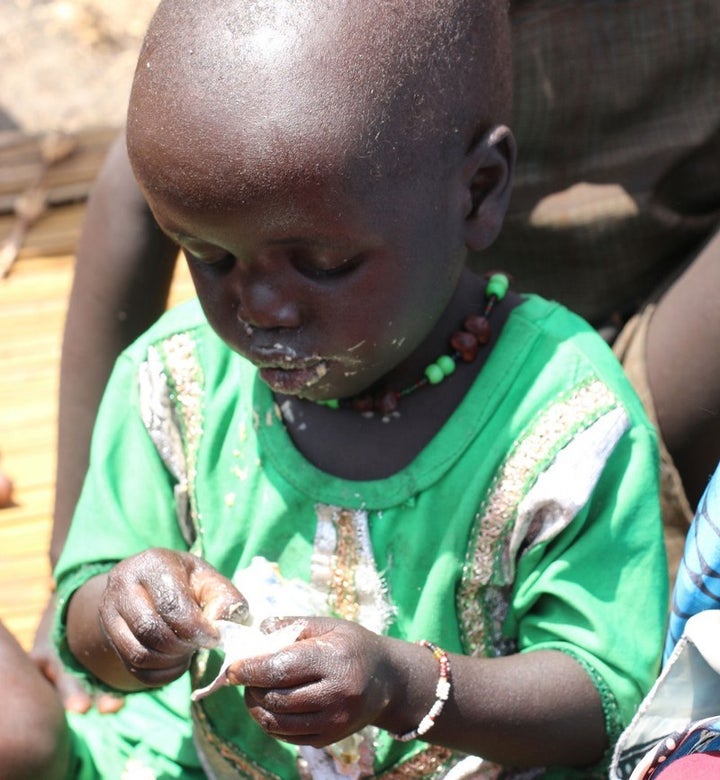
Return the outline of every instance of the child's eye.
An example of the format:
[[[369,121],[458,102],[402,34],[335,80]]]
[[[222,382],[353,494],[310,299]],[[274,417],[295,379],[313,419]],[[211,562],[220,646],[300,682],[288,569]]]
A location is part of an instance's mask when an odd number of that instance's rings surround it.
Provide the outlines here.
[[[194,264],[206,267],[215,271],[222,272],[229,270],[234,265],[235,260],[234,256],[225,252],[220,252],[205,254],[194,253],[183,247],[183,251],[188,261]]]
[[[321,259],[298,256],[293,259],[293,266],[303,275],[311,279],[323,280],[341,276],[353,270],[360,263],[360,256],[348,257],[344,257],[340,259]]]

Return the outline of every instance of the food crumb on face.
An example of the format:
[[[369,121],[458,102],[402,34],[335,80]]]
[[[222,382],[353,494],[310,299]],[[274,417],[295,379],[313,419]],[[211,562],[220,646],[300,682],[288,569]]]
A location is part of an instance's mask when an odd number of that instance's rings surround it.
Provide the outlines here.
[[[293,424],[294,422],[294,416],[291,401],[287,400],[282,403],[281,408],[281,412],[284,418],[288,423]]]

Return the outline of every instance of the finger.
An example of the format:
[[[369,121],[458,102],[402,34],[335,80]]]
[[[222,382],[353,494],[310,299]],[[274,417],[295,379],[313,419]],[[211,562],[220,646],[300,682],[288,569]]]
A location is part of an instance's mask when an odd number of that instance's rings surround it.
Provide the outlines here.
[[[163,569],[159,572],[154,567],[148,567],[139,577],[139,585],[148,593],[144,603],[132,599],[131,604],[126,604],[124,612],[131,612],[135,605],[144,613],[148,609],[158,615],[170,630],[170,634],[162,634],[162,639],[178,640],[190,648],[196,649],[205,646],[214,646],[218,638],[218,633],[216,629],[203,613],[201,602],[197,599],[191,573],[183,570],[183,566],[187,565],[187,559],[200,560],[185,553],[181,558],[181,565],[172,570]],[[160,560],[161,565],[166,562]],[[153,629],[149,623],[148,628]]]
[[[221,613],[218,618],[239,624],[243,624],[247,622],[249,617],[249,605],[243,596],[243,601],[238,603],[232,604]]]
[[[71,693],[67,695],[61,695],[61,699],[65,711],[78,714],[85,714],[92,708],[92,698],[84,692],[79,693]]]
[[[303,735],[318,734],[320,730],[320,717],[322,713],[318,710],[312,711],[280,712],[264,707],[256,701],[250,692],[246,690],[245,701],[248,710],[256,721],[267,731],[282,735]]]
[[[113,714],[119,711],[124,705],[125,701],[123,697],[117,696],[107,693],[97,694],[94,702],[95,706],[99,713],[104,714]]]
[[[84,687],[79,680],[66,673],[58,676],[55,682],[56,689],[66,711],[84,714],[92,707],[92,698],[90,694]]]
[[[134,674],[144,671],[152,671],[172,668],[176,666],[188,663],[191,653],[185,652],[179,653],[175,652],[171,653],[148,646],[144,641],[142,628],[136,636],[137,626],[131,628],[123,618],[119,616],[113,622],[110,640],[126,667]]]
[[[109,629],[115,612],[131,627],[143,644],[152,649],[171,653],[180,644],[195,648],[202,646],[198,636],[209,630],[212,634],[212,627],[206,626],[199,606],[194,600],[185,566],[184,554],[157,548],[145,551],[116,565],[109,574],[100,604],[101,616],[105,618],[105,627]]]
[[[88,711],[92,705],[92,698],[80,680],[67,672],[64,668],[57,655],[52,648],[44,646],[42,648],[36,647],[31,651],[31,657],[37,667],[43,675],[56,689],[65,709],[71,712],[84,713]]]
[[[135,613],[130,624],[123,615],[112,609],[101,609],[101,624],[109,641],[127,669],[138,679],[144,683],[152,686],[164,684],[176,678],[188,668],[193,651],[184,643],[166,635],[173,633],[157,614],[145,609],[140,618]]]
[[[303,626],[298,635],[298,639],[305,639],[314,638],[330,632],[337,627],[338,620],[330,618],[316,618],[285,616],[280,617],[272,616],[263,620],[258,628],[265,633],[271,633],[281,629],[288,625],[293,624]]]
[[[314,657],[315,651],[305,643],[298,642],[269,655],[260,655],[237,661],[227,668],[227,678],[230,684],[267,689],[295,688],[317,682],[322,676]]]
[[[245,598],[229,579],[225,577],[203,560],[194,556],[188,555],[190,582],[196,601],[200,605],[204,618],[211,622],[219,619],[230,620],[234,622],[243,622],[248,616],[248,605]]]
[[[306,714],[322,711],[326,706],[327,697],[322,696],[322,683],[314,683],[309,685],[304,685],[291,688],[267,688],[245,687],[245,697],[247,706],[268,711],[277,716],[288,714]]]
[[[179,648],[186,653],[190,650],[188,645],[174,634],[171,628],[151,606],[139,604],[131,607],[125,607],[120,611],[113,607],[107,608],[101,607],[100,615],[101,625],[107,637],[123,658],[132,659],[132,664],[142,666],[147,665],[141,660],[145,654],[149,657],[171,655],[177,654]]]
[[[250,714],[267,734],[291,744],[300,744],[321,747],[335,741],[335,734],[339,739],[340,732],[333,731],[329,733],[326,715],[322,713],[303,713],[279,715],[259,707],[248,706]]]
[[[56,653],[41,653],[36,649],[30,654],[41,672],[56,689],[66,711],[81,714],[88,712],[94,704],[100,713],[109,713],[118,711],[124,704],[124,698],[108,694],[100,694],[94,699],[81,680],[65,670]]]

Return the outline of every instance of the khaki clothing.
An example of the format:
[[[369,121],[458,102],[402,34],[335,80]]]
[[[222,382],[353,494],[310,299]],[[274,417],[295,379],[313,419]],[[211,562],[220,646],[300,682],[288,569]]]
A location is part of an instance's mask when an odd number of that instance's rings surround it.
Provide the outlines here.
[[[683,553],[686,534],[693,517],[693,511],[686,496],[680,476],[667,449],[659,435],[661,505],[670,580],[673,585]],[[658,430],[659,426],[647,377],[645,351],[647,329],[655,307],[649,304],[642,313],[632,318],[625,327],[615,342],[613,350],[622,363],[626,374],[642,402],[648,417]]]
[[[510,209],[500,239],[478,257],[479,268],[502,268],[513,274],[515,288],[560,301],[599,327],[609,320],[624,320],[683,268],[720,225],[720,3],[710,0],[604,0],[600,2],[568,2],[564,0],[521,0],[512,4],[516,108],[510,121],[519,149]]]

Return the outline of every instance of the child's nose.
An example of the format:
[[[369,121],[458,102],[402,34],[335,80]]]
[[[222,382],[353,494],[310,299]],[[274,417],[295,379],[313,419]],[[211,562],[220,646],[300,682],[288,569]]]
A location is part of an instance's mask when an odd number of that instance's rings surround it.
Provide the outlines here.
[[[239,298],[238,318],[252,327],[262,329],[285,328],[297,328],[300,324],[299,308],[297,303],[289,293],[281,287],[269,281],[255,279],[242,285]]]

